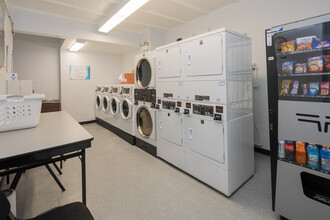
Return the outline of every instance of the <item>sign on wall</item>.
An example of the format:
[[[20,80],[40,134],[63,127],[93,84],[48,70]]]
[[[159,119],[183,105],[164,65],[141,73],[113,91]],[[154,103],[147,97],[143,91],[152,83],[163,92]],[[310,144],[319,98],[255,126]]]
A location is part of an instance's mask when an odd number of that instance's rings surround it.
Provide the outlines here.
[[[81,66],[76,66],[70,65],[69,75],[71,80],[90,80],[90,67],[89,65]]]

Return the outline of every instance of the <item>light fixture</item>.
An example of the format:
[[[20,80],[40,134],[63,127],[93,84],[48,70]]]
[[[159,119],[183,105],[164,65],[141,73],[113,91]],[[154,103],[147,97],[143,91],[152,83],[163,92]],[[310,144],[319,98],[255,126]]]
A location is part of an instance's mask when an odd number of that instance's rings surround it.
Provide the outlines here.
[[[69,51],[73,52],[77,52],[78,51],[85,45],[85,41],[80,40],[76,40],[71,46],[69,49]]]
[[[129,16],[141,7],[147,2],[150,0],[130,0],[116,13],[104,24],[100,27],[98,31],[101,32],[107,33],[120,23]]]

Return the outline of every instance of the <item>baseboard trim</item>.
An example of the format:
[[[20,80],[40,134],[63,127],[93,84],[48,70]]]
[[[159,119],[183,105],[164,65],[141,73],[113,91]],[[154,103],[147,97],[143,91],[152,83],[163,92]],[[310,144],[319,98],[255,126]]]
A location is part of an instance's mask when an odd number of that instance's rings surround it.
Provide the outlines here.
[[[96,123],[101,126],[115,134],[127,142],[132,145],[135,145],[136,141],[136,138],[133,136],[112,125],[105,121],[99,118],[96,118]]]
[[[150,154],[156,157],[157,157],[157,148],[153,145],[150,144],[138,138],[136,138],[136,146]]]
[[[263,149],[259,147],[256,147],[255,145],[254,150],[254,151],[265,155],[270,156],[270,151],[265,149]]]
[[[87,124],[96,123],[96,120],[89,120],[91,121],[87,121],[79,122],[80,126],[81,125]]]

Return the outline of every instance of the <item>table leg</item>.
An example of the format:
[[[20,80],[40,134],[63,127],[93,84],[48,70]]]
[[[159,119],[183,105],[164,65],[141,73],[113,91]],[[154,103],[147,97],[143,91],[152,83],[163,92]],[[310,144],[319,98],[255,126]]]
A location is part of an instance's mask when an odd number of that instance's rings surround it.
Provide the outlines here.
[[[82,169],[82,200],[85,205],[86,205],[86,173],[85,156],[85,149],[83,149],[82,152],[81,162],[82,164],[81,163]]]
[[[20,172],[17,172],[12,183],[10,187],[10,189],[14,189],[15,190],[18,183],[20,179],[22,174],[23,174],[23,171],[18,171]]]
[[[62,175],[62,173],[60,169],[55,162],[52,163],[53,165],[60,175]]]
[[[6,176],[7,184],[11,183],[10,182],[10,177],[8,173]],[[10,168],[7,168],[7,172],[9,169]]]
[[[54,179],[60,188],[61,188],[62,192],[66,190],[65,189],[64,187],[56,176],[52,170],[47,163],[46,165],[45,165],[47,169]]]

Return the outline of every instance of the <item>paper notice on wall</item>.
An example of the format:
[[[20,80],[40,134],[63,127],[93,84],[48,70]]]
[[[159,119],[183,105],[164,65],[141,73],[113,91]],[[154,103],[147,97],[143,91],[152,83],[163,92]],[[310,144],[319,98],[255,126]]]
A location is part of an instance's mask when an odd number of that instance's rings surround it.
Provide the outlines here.
[[[83,66],[76,66],[70,65],[69,75],[71,80],[90,80],[90,67],[89,65]]]

